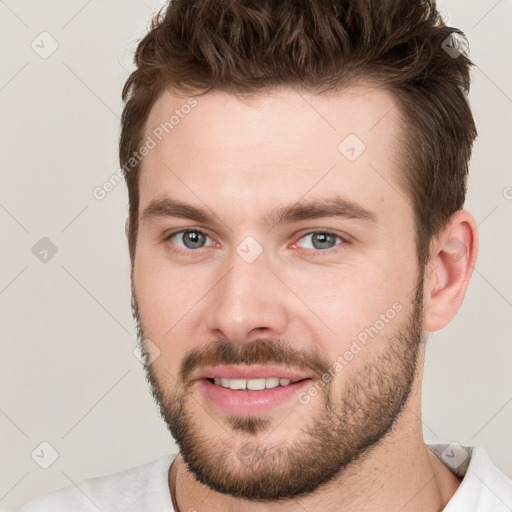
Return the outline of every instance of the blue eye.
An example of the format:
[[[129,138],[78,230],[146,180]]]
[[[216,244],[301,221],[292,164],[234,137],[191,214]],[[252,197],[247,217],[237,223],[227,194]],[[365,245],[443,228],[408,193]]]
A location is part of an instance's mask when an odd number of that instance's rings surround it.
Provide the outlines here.
[[[302,236],[300,240],[310,237],[311,244],[313,245],[312,249],[318,252],[324,252],[338,245],[343,245],[341,244],[336,244],[336,239],[341,240],[343,244],[344,242],[342,237],[333,233],[322,231],[315,231],[306,234]]]
[[[167,240],[171,240],[176,237],[176,238],[181,239],[183,248],[192,250],[202,248],[206,239],[209,238],[205,233],[197,229],[191,229],[187,230],[184,230],[172,233],[165,239]]]

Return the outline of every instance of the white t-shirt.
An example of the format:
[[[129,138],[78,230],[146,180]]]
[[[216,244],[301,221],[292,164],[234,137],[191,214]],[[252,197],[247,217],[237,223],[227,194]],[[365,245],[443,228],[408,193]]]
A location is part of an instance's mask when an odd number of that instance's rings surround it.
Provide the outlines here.
[[[45,495],[30,502],[13,512],[156,512],[174,512],[168,485],[168,474],[169,468],[176,455],[166,455],[149,463],[110,475],[88,479],[77,484]],[[512,512],[512,480],[506,476],[492,463],[484,449],[480,447],[464,447],[455,444],[447,445],[427,445],[452,472],[463,478],[458,489],[445,508],[443,512]]]

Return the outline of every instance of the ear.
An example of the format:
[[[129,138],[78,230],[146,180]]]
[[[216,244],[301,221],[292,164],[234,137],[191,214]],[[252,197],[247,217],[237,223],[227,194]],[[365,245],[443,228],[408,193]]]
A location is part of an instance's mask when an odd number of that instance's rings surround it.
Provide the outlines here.
[[[477,259],[478,243],[478,236],[476,228],[476,222],[472,214],[465,210],[458,210],[451,218],[447,227],[443,232],[431,245],[429,263],[426,270],[424,285],[424,306],[423,329],[428,332],[432,332],[442,329],[454,318],[462,303]]]
[[[125,225],[125,234],[128,239],[129,237],[130,227],[129,218],[129,216],[126,220]]]

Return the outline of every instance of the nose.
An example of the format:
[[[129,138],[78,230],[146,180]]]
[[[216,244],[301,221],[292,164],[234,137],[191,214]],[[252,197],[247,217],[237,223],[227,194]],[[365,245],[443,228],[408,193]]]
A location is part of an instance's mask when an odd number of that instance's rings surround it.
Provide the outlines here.
[[[267,259],[264,251],[255,261],[248,263],[234,251],[223,271],[223,277],[214,288],[209,296],[210,300],[206,314],[206,326],[212,336],[226,339],[233,343],[245,343],[254,338],[269,337],[279,337],[285,333],[289,322],[289,316],[287,303],[289,292],[286,287],[275,275],[276,271],[267,267]]]

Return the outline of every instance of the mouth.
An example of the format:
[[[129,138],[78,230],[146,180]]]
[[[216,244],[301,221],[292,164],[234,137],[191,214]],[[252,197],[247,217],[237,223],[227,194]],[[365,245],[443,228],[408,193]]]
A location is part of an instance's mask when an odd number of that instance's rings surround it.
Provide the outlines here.
[[[240,415],[245,416],[264,413],[292,401],[304,387],[312,384],[313,380],[310,376],[289,370],[276,367],[252,366],[226,366],[205,369],[194,379],[206,401],[222,412],[234,415]]]
[[[273,389],[280,386],[282,387],[299,382],[306,379],[291,380],[291,379],[276,377],[263,378],[245,379],[233,379],[216,377],[207,379],[212,384],[233,390],[252,391],[260,391],[266,389]]]

